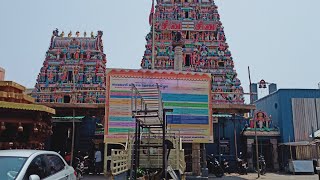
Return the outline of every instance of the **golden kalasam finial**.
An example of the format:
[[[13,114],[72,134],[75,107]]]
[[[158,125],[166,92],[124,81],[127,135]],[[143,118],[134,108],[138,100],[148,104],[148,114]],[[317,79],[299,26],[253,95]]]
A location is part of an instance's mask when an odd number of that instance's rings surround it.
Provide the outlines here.
[[[91,38],[94,38],[94,34],[92,30],[91,34]]]
[[[80,32],[78,30],[76,33],[77,38],[78,37],[80,36]]]
[[[84,33],[84,37],[88,36],[87,35],[86,30]]]
[[[64,37],[64,31],[62,31],[60,35],[60,37]]]
[[[71,37],[72,35],[72,31],[71,31],[68,33],[68,37]]]

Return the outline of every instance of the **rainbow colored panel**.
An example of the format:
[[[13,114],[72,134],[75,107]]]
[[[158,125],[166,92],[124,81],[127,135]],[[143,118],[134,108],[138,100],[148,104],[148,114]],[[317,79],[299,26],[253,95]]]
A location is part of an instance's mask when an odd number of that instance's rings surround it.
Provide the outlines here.
[[[106,122],[107,131],[105,137],[106,142],[126,141],[126,135],[130,132],[134,132],[135,125],[135,121],[131,116],[131,88],[130,84],[134,84],[138,87],[159,85],[162,96],[162,98],[165,108],[173,109],[173,113],[167,113],[168,128],[173,131],[178,132],[182,138],[184,142],[209,143],[213,141],[212,123],[211,116],[212,112],[210,104],[211,78],[194,80],[184,79],[178,79],[174,77],[167,78],[166,76],[174,76],[169,74],[157,77],[153,76],[151,77],[109,76],[109,87],[107,99],[108,99],[107,105]]]

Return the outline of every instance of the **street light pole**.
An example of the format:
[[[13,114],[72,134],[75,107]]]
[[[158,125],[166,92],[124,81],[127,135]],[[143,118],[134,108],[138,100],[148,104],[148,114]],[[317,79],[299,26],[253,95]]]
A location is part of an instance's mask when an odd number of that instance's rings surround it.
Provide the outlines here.
[[[254,120],[255,135],[255,139],[256,143],[255,148],[256,146],[256,161],[257,165],[258,179],[260,176],[259,161],[258,150],[258,143],[257,132],[256,128],[257,130],[256,124],[256,120]]]
[[[256,150],[256,161],[257,165],[256,165],[258,176],[259,179],[260,177],[259,163],[258,150],[258,142],[257,133],[256,120],[254,119],[254,115],[252,110],[251,112],[251,117],[253,118],[255,131],[255,138],[256,146],[255,144]],[[250,84],[250,104],[253,104],[252,89],[252,84],[251,82],[250,69],[248,65],[249,82]]]

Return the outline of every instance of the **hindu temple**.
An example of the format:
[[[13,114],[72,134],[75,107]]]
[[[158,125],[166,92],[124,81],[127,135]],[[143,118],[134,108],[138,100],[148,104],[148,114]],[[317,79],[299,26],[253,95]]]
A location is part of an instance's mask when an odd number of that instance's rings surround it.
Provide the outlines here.
[[[210,73],[212,76],[211,94],[213,107],[214,133],[214,144],[207,146],[206,153],[212,153],[234,158],[238,156],[238,151],[242,148],[239,137],[242,128],[247,121],[242,115],[255,108],[254,105],[246,105],[244,102],[244,92],[240,81],[237,77],[237,73],[234,64],[234,60],[230,51],[224,29],[218,12],[218,8],[213,0],[158,0],[153,13],[151,9],[152,16],[150,21],[151,29],[146,38],[146,48],[141,63],[142,69],[150,69],[174,71],[186,71],[193,72]],[[196,150],[204,150],[204,145],[195,143],[191,144],[184,143],[184,148],[187,156],[197,158],[198,155],[191,151]],[[187,171],[194,171],[199,162],[186,158],[187,166]]]
[[[54,132],[52,140],[53,150],[60,151],[70,151],[71,144],[70,135],[75,130],[74,136],[77,137],[75,141],[75,147],[86,150],[94,138],[94,134],[95,124],[102,120],[104,115],[105,92],[106,88],[105,83],[106,61],[106,55],[104,54],[102,38],[103,32],[101,31],[81,34],[77,30],[73,35],[73,31],[66,32],[55,29],[52,34],[47,52],[46,52],[42,68],[40,70],[35,87],[32,94],[37,103],[46,105],[56,109],[57,113],[53,120],[53,126]],[[62,143],[61,138],[68,140]]]

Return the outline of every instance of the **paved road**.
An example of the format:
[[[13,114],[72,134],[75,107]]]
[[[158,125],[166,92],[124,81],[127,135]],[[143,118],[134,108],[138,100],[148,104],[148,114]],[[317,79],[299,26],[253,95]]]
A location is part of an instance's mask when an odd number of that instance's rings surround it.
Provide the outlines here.
[[[268,173],[265,175],[260,177],[261,180],[267,180],[265,179],[272,180],[318,180],[318,176],[316,175],[296,175],[280,174]],[[227,175],[222,178],[211,177],[208,179],[215,180],[257,180],[257,174],[240,175],[236,174],[229,174],[231,175]],[[102,176],[98,176],[88,175],[90,176],[86,176],[81,180],[112,180],[109,178],[107,178],[101,175]]]
[[[260,176],[260,178],[258,179],[265,180],[265,179],[272,180],[300,180],[298,179],[305,180],[318,180],[318,176],[316,175],[295,175],[283,174],[267,173],[266,175]],[[257,174],[240,175],[238,174],[229,174],[231,175],[227,175],[222,178],[211,177],[208,179],[213,179],[230,180],[257,180]]]
[[[111,180],[111,178],[107,178],[102,175],[97,176],[99,175],[87,175],[81,180],[109,180],[110,179]]]

